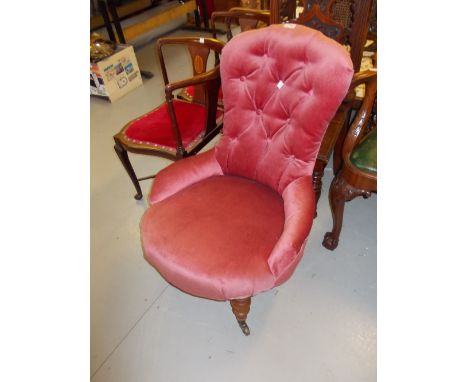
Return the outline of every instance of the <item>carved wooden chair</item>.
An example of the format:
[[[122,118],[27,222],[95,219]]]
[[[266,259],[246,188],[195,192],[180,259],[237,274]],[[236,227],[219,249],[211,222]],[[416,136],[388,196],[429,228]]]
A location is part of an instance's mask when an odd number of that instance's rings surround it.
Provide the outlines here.
[[[213,38],[217,39],[215,22],[222,20],[226,27],[226,32],[227,42],[233,38],[232,24],[239,25],[242,32],[260,27],[269,25],[270,13],[266,11],[244,8],[235,7],[227,11],[221,11],[213,12],[211,16],[211,21]],[[206,70],[208,56],[192,49],[191,54],[194,75],[200,74]],[[176,97],[191,102],[200,103],[200,95],[202,92],[199,85],[185,87]],[[222,88],[219,94],[218,104],[222,108]]]
[[[165,65],[162,47],[169,44],[187,47],[190,52],[195,52],[208,56],[211,52],[215,55],[219,54],[224,46],[222,42],[210,38],[188,37],[175,37],[173,38],[161,38],[157,41],[156,50],[160,62],[165,85],[165,91],[166,101],[151,111],[127,123],[121,131],[114,136],[115,150],[137,191],[135,199],[139,200],[143,197],[139,181],[154,177],[155,175],[138,179],[128,157],[128,152],[159,156],[174,160],[180,159],[197,153],[218,134],[222,127],[222,113],[217,107],[217,97],[220,86],[219,65],[208,71],[201,71],[193,77],[179,81],[170,83]],[[197,84],[199,103],[195,103],[174,99],[173,92],[182,88]],[[197,56],[193,54],[195,65],[202,65],[203,60]]]
[[[311,227],[316,204],[310,176],[326,128],[346,94],[353,75],[352,63],[344,48],[315,30],[299,25],[275,25],[239,34],[224,48],[220,68],[225,105],[223,135],[216,147],[198,155],[175,162],[157,174],[148,199],[150,204],[141,221],[141,237],[145,257],[169,283],[189,294],[214,300],[229,301],[243,333],[248,336],[250,330],[246,322],[252,296],[278,286],[290,278],[302,256]]]
[[[375,72],[362,72],[354,79],[352,87],[362,83],[366,83],[366,91],[363,101],[351,127],[346,136],[342,150],[342,157],[343,163],[342,167],[331,183],[329,194],[329,199],[333,220],[333,230],[326,233],[322,244],[327,249],[334,250],[338,244],[343,221],[344,204],[358,196],[369,197],[371,193],[377,191],[377,128],[376,115],[373,111],[376,97],[377,81],[377,76]]]
[[[304,25],[320,31],[341,44],[349,47],[355,73],[360,71],[364,48],[369,27],[368,22],[373,0],[300,0],[304,11],[295,19],[295,1],[283,0],[270,0],[271,24],[285,21]],[[353,97],[347,97],[346,102],[342,104],[329,126],[322,142],[313,173],[313,185],[316,195],[317,203],[321,195],[324,170],[336,146],[333,158],[334,172],[338,171],[341,165],[341,146],[349,124],[349,115],[352,108],[358,108],[361,101]]]

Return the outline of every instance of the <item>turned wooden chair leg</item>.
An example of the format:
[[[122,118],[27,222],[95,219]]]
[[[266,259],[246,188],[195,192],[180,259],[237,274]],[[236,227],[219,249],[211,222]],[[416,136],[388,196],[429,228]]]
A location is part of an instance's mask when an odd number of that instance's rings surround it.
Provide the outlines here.
[[[334,250],[338,246],[339,238],[341,232],[343,219],[344,207],[346,201],[350,201],[358,196],[368,197],[372,194],[368,191],[354,188],[347,183],[343,177],[340,171],[337,176],[335,176],[331,184],[329,194],[329,199],[333,222],[333,226],[332,231],[325,234],[322,244],[324,247],[330,250]]]
[[[129,159],[128,154],[124,147],[117,141],[115,141],[114,148],[121,162],[128,174],[137,192],[137,194],[133,197],[137,200],[142,199],[142,193],[140,185]]]
[[[322,187],[322,180],[325,168],[327,163],[322,161],[318,158],[313,169],[312,177],[313,189],[315,193],[316,205],[316,209],[314,218],[317,217],[317,207],[319,199],[320,199]]]
[[[250,310],[251,301],[251,297],[247,297],[249,298],[229,300],[234,314],[237,320],[242,331],[246,336],[250,335],[250,330],[246,322],[247,316]]]

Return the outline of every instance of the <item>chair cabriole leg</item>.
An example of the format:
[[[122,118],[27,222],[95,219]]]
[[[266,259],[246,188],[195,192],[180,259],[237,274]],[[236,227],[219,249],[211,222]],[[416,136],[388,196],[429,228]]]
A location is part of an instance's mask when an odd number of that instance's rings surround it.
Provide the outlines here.
[[[322,244],[324,247],[330,250],[334,250],[338,246],[339,238],[341,232],[343,219],[344,207],[346,201],[350,201],[358,196],[368,197],[372,194],[368,191],[354,188],[346,182],[340,171],[337,176],[335,176],[331,184],[329,194],[329,199],[333,222],[333,226],[332,231],[325,234]]]
[[[124,147],[116,140],[115,143],[114,148],[121,162],[128,174],[137,192],[137,194],[133,197],[137,200],[142,199],[142,193],[140,185],[129,159],[128,154]]]
[[[251,297],[247,297],[249,298],[229,300],[234,314],[237,320],[242,331],[246,336],[250,335],[250,330],[246,322],[247,316],[250,310],[251,301]]]

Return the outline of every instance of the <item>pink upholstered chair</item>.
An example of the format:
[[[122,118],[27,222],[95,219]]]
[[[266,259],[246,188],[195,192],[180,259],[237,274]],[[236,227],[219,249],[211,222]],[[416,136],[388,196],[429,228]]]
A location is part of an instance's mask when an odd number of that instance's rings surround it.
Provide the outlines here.
[[[224,92],[224,134],[215,148],[195,156],[171,164],[156,176],[149,198],[150,206],[142,218],[141,233],[145,258],[171,284],[189,294],[215,300],[228,300],[244,334],[250,334],[246,321],[252,296],[277,286],[289,279],[302,256],[315,212],[315,200],[311,175],[324,132],[346,94],[353,75],[353,67],[349,55],[342,46],[315,30],[299,25],[274,25],[267,28],[245,32],[235,37],[225,46],[221,60],[221,79]]]

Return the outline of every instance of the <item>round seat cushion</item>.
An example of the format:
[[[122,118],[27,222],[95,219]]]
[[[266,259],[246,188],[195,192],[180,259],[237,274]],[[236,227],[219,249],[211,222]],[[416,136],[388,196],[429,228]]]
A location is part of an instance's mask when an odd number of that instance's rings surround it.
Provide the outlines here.
[[[283,200],[277,192],[262,184],[237,176],[213,176],[190,186],[160,202],[153,204],[146,212],[141,222],[142,240],[145,257],[162,275],[169,283],[190,294],[216,300],[226,300],[247,297],[272,288],[275,283],[275,279],[268,266],[267,260],[272,250],[282,233],[284,225],[284,213]]]

